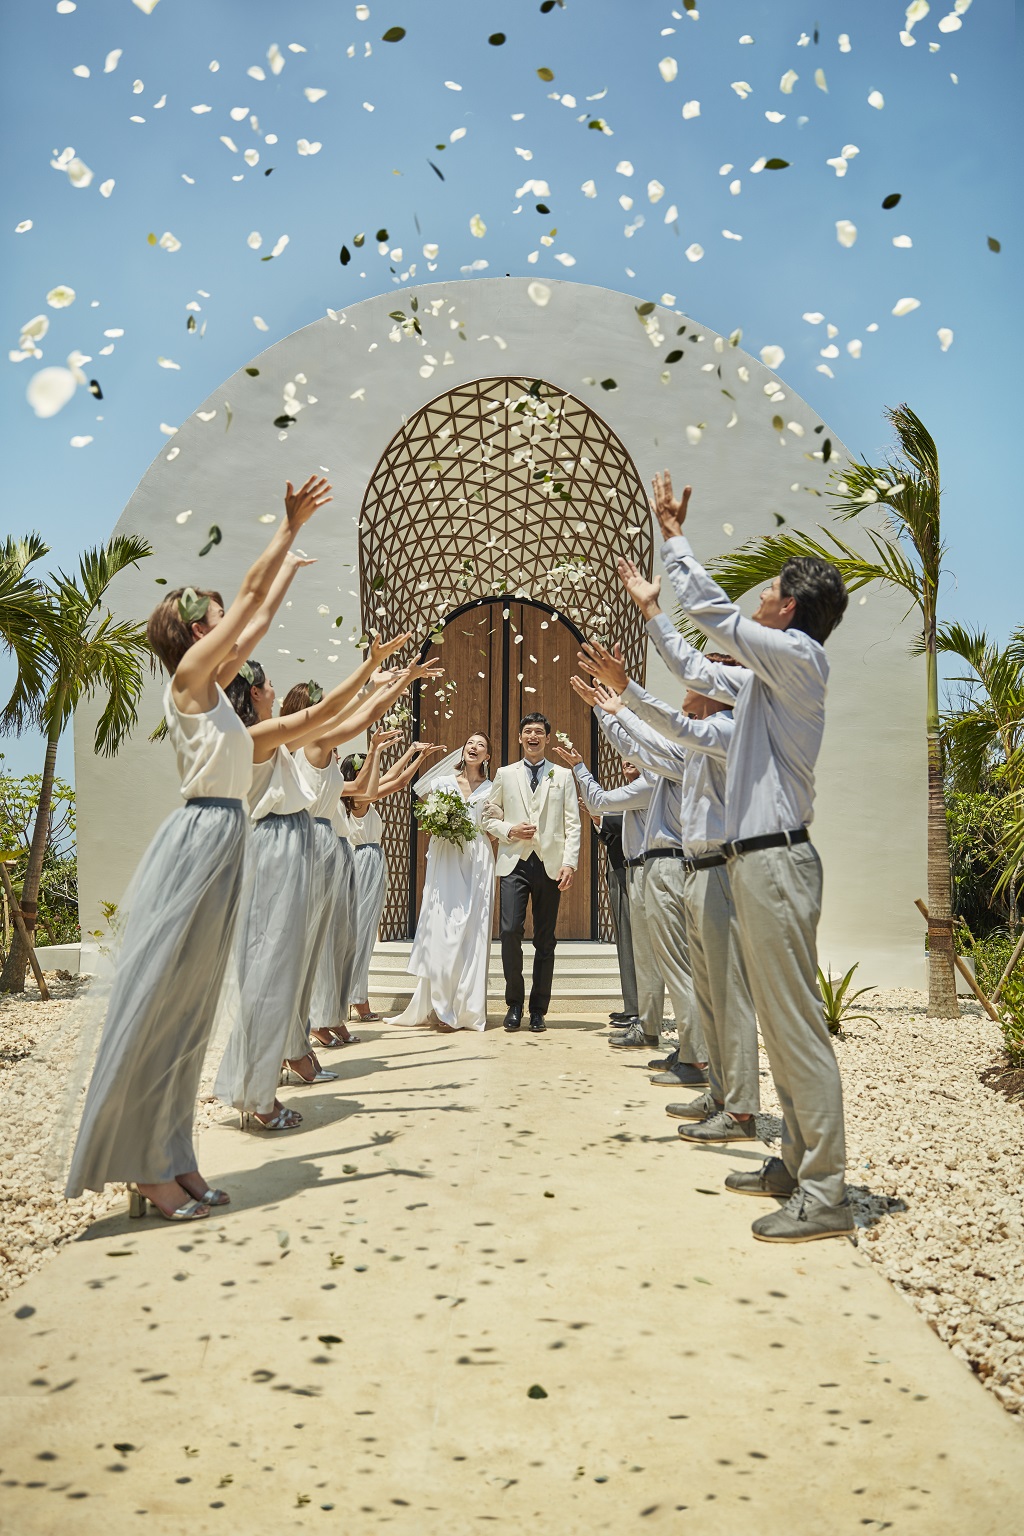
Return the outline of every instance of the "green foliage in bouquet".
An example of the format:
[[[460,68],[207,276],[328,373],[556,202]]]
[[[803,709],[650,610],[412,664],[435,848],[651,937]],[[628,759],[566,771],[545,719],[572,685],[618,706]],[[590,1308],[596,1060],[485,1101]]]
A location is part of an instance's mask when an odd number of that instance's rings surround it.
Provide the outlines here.
[[[455,791],[435,789],[415,804],[414,813],[419,827],[430,835],[451,843],[460,848],[475,839],[477,830],[462,795]]]

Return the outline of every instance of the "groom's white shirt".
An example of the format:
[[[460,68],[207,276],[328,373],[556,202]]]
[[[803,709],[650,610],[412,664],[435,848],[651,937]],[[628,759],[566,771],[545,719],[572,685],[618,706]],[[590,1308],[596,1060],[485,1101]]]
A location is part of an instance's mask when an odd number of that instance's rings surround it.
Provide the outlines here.
[[[527,765],[522,761],[497,769],[481,822],[483,830],[499,841],[495,872],[500,876],[511,873],[519,861],[537,853],[549,877],[556,879],[562,867],[577,868],[579,856],[581,829],[578,800],[573,776],[568,769],[544,762],[536,791],[531,791]],[[509,839],[510,828],[525,821],[537,827],[532,840]]]

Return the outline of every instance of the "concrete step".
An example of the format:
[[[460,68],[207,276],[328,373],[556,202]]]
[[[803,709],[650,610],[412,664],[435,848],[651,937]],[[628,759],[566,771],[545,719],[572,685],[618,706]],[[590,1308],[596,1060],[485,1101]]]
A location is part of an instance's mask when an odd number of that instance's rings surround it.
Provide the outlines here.
[[[621,1006],[622,998],[615,945],[574,941],[559,943],[556,953],[551,1012],[566,1012],[578,1007],[593,1012]],[[393,1011],[403,1007],[412,994],[413,984],[406,968],[412,948],[411,941],[382,941],[376,946],[370,967],[369,994],[378,1010]],[[505,994],[499,942],[492,944],[488,973],[488,999],[500,1003]],[[528,939],[524,945],[524,967],[528,986],[532,960],[532,945]]]

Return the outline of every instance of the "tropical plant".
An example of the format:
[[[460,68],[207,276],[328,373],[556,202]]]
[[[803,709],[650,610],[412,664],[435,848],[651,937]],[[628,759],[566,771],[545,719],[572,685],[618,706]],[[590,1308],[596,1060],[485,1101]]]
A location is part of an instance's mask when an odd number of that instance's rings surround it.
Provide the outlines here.
[[[0,731],[20,730],[32,719],[44,678],[42,644],[49,625],[49,612],[36,580],[26,574],[29,566],[49,552],[38,533],[33,532],[22,539],[7,537],[0,547],[0,645],[12,653],[18,669],[13,693],[0,713]]]
[[[929,1012],[938,1018],[959,1016],[953,959],[950,858],[943,779],[937,659],[937,598],[945,548],[941,535],[941,496],[937,448],[927,429],[907,404],[901,404],[884,412],[898,438],[899,450],[878,466],[852,460],[837,470],[833,484],[833,509],[844,522],[872,512],[881,519],[881,526],[860,525],[871,551],[865,555],[833,531],[819,525],[816,536],[790,530],[750,541],[710,564],[712,573],[732,598],[771,581],[792,556],[816,556],[837,566],[850,592],[876,581],[906,594],[920,618],[921,630],[914,651],[926,657],[927,853]],[[1019,834],[1024,849],[1024,813]]]
[[[33,634],[21,633],[20,642],[38,662],[38,679],[21,674],[18,683],[25,697],[15,728],[36,716],[46,736],[46,748],[28,860],[22,884],[21,905],[30,933],[34,927],[48,838],[58,742],[77,704],[98,694],[107,696],[94,735],[94,750],[101,755],[114,755],[135,722],[149,653],[143,624],[116,620],[105,603],[107,590],[118,573],[153,552],[147,541],[134,535],[117,535],[105,545],[87,551],[80,557],[77,577],[62,572],[36,585],[43,611],[25,622],[39,624]],[[15,933],[0,976],[0,991],[23,991],[28,958],[22,938]]]
[[[874,986],[867,986],[850,993],[849,988],[860,962],[856,962],[841,979],[833,979],[830,967],[827,976],[818,966],[817,975],[825,1020],[831,1035],[842,1037],[845,1025],[855,1021],[869,1021],[879,1027],[877,1019],[867,1013],[851,1011],[861,996],[878,991]]]
[[[53,783],[47,843],[38,897],[37,927],[48,944],[75,943],[79,941],[77,867],[75,836],[75,794],[73,788],[59,777]],[[41,782],[40,774],[17,776],[5,772],[3,757],[0,753],[0,857],[4,857],[19,905],[29,856]],[[8,952],[13,925],[4,894],[2,931],[0,935],[0,964]]]

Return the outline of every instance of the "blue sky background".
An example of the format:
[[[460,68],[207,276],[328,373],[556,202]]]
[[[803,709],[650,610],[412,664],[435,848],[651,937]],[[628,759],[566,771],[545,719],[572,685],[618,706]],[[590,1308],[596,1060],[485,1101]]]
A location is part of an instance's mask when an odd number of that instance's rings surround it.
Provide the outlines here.
[[[2,113],[7,151],[0,221],[8,350],[34,315],[50,318],[41,358],[5,364],[0,374],[7,439],[7,532],[41,529],[59,565],[105,537],[172,428],[253,354],[322,314],[386,290],[483,272],[581,281],[662,299],[719,333],[742,328],[744,349],[784,348],[779,373],[856,453],[880,456],[888,442],[882,407],[907,399],[938,439],[950,570],[942,612],[1003,637],[1024,619],[1019,598],[1024,560],[1016,454],[1020,392],[1015,338],[1020,317],[1019,86],[1010,0],[973,0],[956,32],[937,27],[954,3],[939,0],[903,46],[906,5],[882,0],[734,0],[685,16],[681,1],[571,0],[543,15],[538,0],[371,0],[367,21],[348,0],[161,0],[148,17],[130,0],[79,0],[72,14],[58,14],[55,0],[36,0],[5,12],[8,70]],[[57,416],[38,420],[25,399],[31,375],[76,350],[89,354],[104,400],[81,388]],[[49,162],[70,145],[95,175],[80,189]],[[0,743],[15,772],[42,766],[38,740]],[[830,338],[803,313],[820,311],[837,329],[831,379],[818,370]],[[842,179],[825,162],[851,143],[860,150]],[[45,295],[60,283],[75,289],[74,304],[54,310]],[[550,196],[514,195],[530,177],[548,182]],[[750,173],[759,156],[789,160],[788,169]],[[857,225],[853,248],[837,243],[838,219]],[[172,252],[146,242],[168,230],[182,245]],[[267,51],[276,42],[287,62],[274,76]],[[890,312],[906,296],[921,306],[900,319]],[[432,274],[422,251],[428,241],[440,247]],[[666,83],[658,65],[674,58],[678,77]],[[935,334],[943,326],[956,336],[944,354]],[[790,95],[778,88],[787,69],[799,77]],[[299,155],[299,138],[322,144],[318,154]],[[407,28],[400,43],[381,41],[392,26]],[[263,261],[283,234],[290,242],[276,259]],[[59,765],[71,776],[70,732]],[[696,100],[701,115],[683,120],[683,103]],[[666,188],[659,202],[648,201],[650,180]],[[598,115],[612,135],[587,127]],[[189,302],[199,328],[186,332]]]

